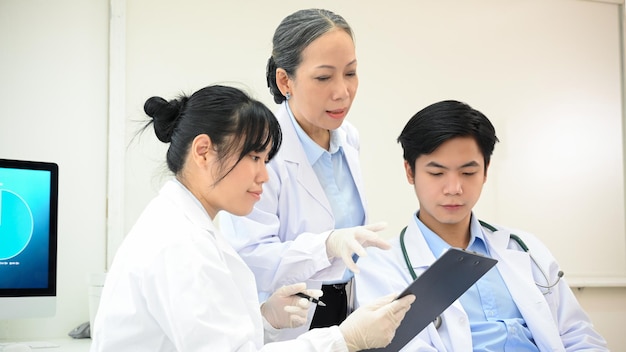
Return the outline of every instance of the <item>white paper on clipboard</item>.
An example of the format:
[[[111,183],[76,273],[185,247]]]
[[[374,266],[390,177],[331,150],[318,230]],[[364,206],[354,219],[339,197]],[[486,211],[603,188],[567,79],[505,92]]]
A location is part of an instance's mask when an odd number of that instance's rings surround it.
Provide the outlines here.
[[[498,262],[497,260],[457,248],[450,248],[400,294],[399,298],[405,295],[412,294],[416,295],[416,300],[411,306],[391,342],[387,347],[367,350],[381,352],[397,352],[403,347],[445,310]]]

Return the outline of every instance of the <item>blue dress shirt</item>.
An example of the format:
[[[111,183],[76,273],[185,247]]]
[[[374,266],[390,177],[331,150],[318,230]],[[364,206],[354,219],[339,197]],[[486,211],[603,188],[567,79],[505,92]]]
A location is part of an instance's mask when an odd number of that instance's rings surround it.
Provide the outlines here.
[[[539,351],[533,340],[532,335],[511,296],[496,266],[496,267],[488,272],[460,297],[460,301],[469,319],[472,337],[473,351]],[[470,225],[470,240],[467,249],[489,257],[490,255],[484,239],[482,228],[476,218],[472,215]],[[417,218],[418,212],[415,219],[433,255],[437,258],[450,247],[445,241],[427,227]]]
[[[335,221],[335,229],[345,228],[363,225],[365,220],[365,212],[358,191],[347,162],[343,149],[346,137],[343,130],[330,130],[330,147],[328,151],[320,146],[308,136],[295,119],[287,103],[287,109],[293,125],[307,157],[330,203]],[[346,270],[346,274],[340,282],[347,282],[353,275],[352,271]]]

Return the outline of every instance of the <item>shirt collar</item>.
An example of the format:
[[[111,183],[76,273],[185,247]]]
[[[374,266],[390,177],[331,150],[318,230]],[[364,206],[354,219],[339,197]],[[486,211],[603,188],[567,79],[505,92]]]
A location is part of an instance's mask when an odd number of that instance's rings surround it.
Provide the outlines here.
[[[467,249],[477,252],[481,254],[489,256],[489,248],[487,247],[483,229],[478,220],[476,216],[472,213],[470,224],[470,233],[471,235],[469,244]]]
[[[419,210],[414,216],[416,222],[428,245],[433,255],[437,258],[451,247],[451,246],[442,239],[425,225],[419,218]],[[470,238],[467,249],[478,246],[483,247],[485,242],[482,228],[472,212],[470,223]]]
[[[304,150],[308,160],[311,165],[315,164],[317,161],[326,151],[310,138],[308,134],[304,131],[295,118],[287,102],[286,105],[287,111],[294,128]],[[343,144],[345,143],[346,137],[345,132],[339,128],[335,130],[330,130],[330,147],[328,153],[333,154],[339,151],[343,154]]]
[[[472,244],[477,240],[481,240],[484,244],[485,240],[482,228],[478,220],[474,215],[473,212],[471,217],[470,224],[470,235],[471,233],[470,241],[468,245],[468,248],[472,246]]]

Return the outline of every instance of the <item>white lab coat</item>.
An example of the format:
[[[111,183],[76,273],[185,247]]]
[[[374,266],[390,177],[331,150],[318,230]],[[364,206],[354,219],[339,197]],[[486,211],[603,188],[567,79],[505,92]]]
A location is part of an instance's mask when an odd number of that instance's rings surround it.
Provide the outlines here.
[[[511,231],[522,238],[543,270],[547,273],[551,285],[555,282],[560,269],[555,259],[546,247],[533,235],[516,230],[508,230],[496,226],[499,230],[493,233],[485,229],[486,245],[493,258],[499,261],[496,265],[514,301],[526,322],[540,351],[607,351],[606,342],[594,329],[590,320],[577,301],[563,277],[547,296],[542,294],[534,282],[546,285],[546,279],[531,261],[529,255],[520,249],[514,241],[508,241]],[[413,280],[407,268],[398,237],[393,243],[393,248],[389,251],[369,251],[368,256],[360,259],[359,264],[362,273],[355,276],[355,292],[357,304],[364,304],[380,296],[394,292],[401,292]],[[432,323],[403,348],[402,351],[472,351],[472,340],[468,317],[458,299],[442,315],[442,326],[437,330]],[[436,259],[412,216],[404,238],[410,261],[418,277]]]
[[[260,299],[263,300],[271,292],[284,285],[300,282],[306,282],[308,288],[320,289],[323,281],[332,281],[341,279],[346,269],[345,265],[339,257],[329,261],[326,250],[325,243],[331,230],[335,228],[335,221],[331,206],[319,181],[306,156],[287,111],[286,103],[282,103],[276,114],[283,133],[283,143],[278,153],[268,164],[269,181],[264,185],[261,199],[255,206],[253,212],[244,218],[222,213],[219,217],[219,226],[227,239],[239,253],[254,273],[257,283]],[[357,130],[345,120],[337,132],[345,135],[344,151],[349,168],[360,196],[363,209],[367,209],[364,193],[359,160],[359,140]],[[309,315],[309,323],[299,329],[283,330],[284,335],[277,339],[292,338],[308,330],[313,314],[314,306]]]
[[[118,250],[105,282],[92,336],[91,351],[139,352],[180,351],[311,351],[348,351],[338,328],[321,329],[302,336],[297,340],[263,346],[264,325],[269,325],[261,316],[254,276],[238,255],[216,230],[210,218],[198,201],[184,186],[176,181],[168,181],[157,196],[147,207]]]

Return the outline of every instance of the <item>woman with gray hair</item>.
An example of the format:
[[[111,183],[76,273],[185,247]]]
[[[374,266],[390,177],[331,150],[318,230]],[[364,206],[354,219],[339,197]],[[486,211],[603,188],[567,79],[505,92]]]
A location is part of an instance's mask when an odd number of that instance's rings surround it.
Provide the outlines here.
[[[279,287],[304,281],[310,289],[322,289],[325,306],[317,305],[309,323],[299,329],[291,329],[274,338],[280,340],[295,337],[310,328],[331,326],[341,323],[352,310],[351,282],[354,272],[358,272],[355,259],[366,252],[363,248],[373,246],[388,250],[389,246],[377,233],[385,228],[385,223],[368,224],[367,210],[359,160],[359,135],[354,126],[345,120],[356,94],[358,86],[357,65],[353,32],[343,17],[325,9],[303,9],[284,18],[274,33],[272,54],[267,63],[267,82],[276,103],[280,104],[276,114],[283,132],[283,146],[275,157],[268,163],[269,181],[264,186],[264,195],[248,216],[223,215],[220,219],[221,228],[255,275],[259,296],[262,301]]]

